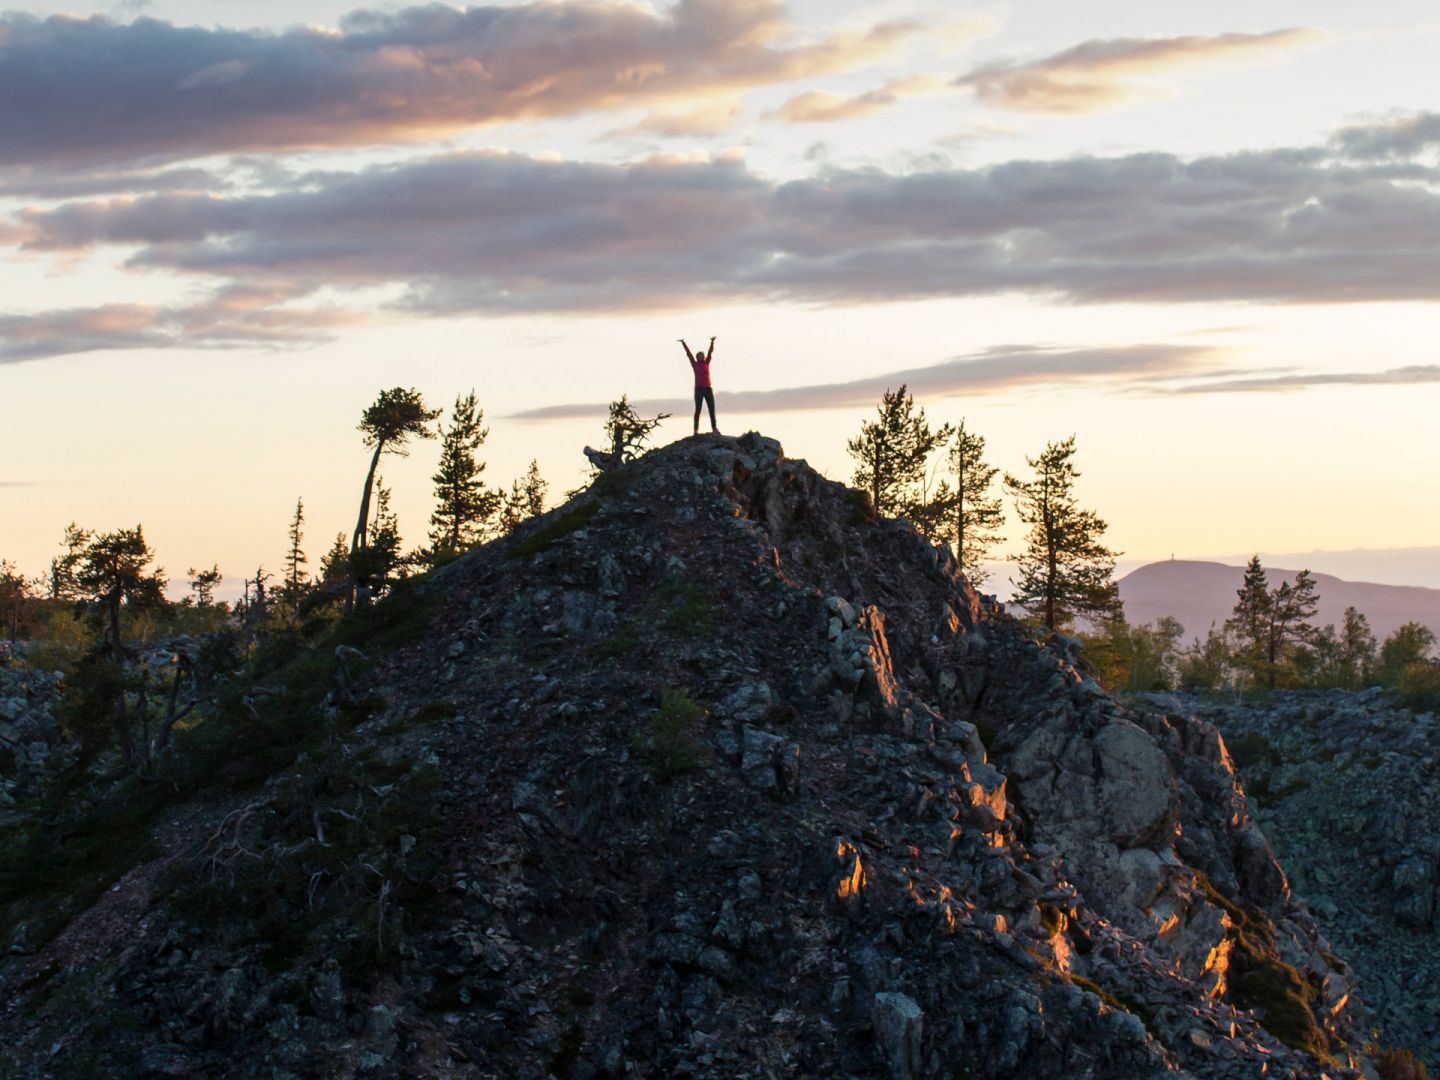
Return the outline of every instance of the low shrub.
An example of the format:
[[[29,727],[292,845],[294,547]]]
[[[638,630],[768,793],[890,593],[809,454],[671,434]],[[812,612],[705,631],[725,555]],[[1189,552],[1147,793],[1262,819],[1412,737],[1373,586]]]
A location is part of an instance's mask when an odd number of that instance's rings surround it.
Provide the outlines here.
[[[648,737],[637,741],[636,749],[647,758],[651,772],[659,781],[668,783],[698,765],[700,747],[686,735],[686,727],[700,718],[703,710],[682,690],[666,688],[661,691],[660,706],[652,717]]]

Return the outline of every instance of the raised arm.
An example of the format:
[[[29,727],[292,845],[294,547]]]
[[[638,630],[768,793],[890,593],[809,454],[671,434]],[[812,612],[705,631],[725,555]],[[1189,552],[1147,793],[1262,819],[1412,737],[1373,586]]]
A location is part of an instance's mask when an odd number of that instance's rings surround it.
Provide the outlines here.
[[[707,357],[708,361],[713,363],[716,338],[713,335],[710,339],[710,343]]]
[[[695,364],[695,359],[693,354],[689,347],[685,342],[684,339],[677,339],[682,345],[689,361],[692,366]]]

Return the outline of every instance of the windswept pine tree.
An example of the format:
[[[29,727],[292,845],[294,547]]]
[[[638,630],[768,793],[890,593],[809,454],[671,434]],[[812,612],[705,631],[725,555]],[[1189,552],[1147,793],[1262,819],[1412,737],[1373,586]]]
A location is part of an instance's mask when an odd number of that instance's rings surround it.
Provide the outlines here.
[[[490,432],[483,425],[483,413],[473,389],[466,395],[455,399],[449,425],[440,427],[441,447],[439,466],[433,476],[437,505],[430,518],[432,551],[437,554],[453,555],[481,540],[502,502],[500,492],[488,490],[482,477],[486,467],[477,454]]]
[[[1077,617],[1100,623],[1118,617],[1121,612],[1118,590],[1113,578],[1115,553],[1099,542],[1108,525],[1096,514],[1078,506],[1073,484],[1080,475],[1073,463],[1075,436],[1061,442],[1048,444],[1039,457],[1026,460],[1034,472],[1033,479],[1023,480],[1006,473],[1003,483],[1015,500],[1018,519],[1029,528],[1024,552],[1019,557],[1020,580],[1015,585],[1014,602],[1038,615],[1042,623],[1052,631],[1070,626]]]
[[[352,553],[367,546],[369,530],[369,513],[373,488],[381,455],[385,453],[408,456],[410,438],[431,439],[436,436],[430,425],[440,414],[440,410],[427,408],[419,391],[397,387],[382,392],[365,411],[357,428],[364,434],[364,444],[374,450],[363,488],[360,510],[351,544]]]
[[[373,487],[381,455],[386,452],[407,457],[410,438],[430,439],[436,436],[430,424],[440,415],[440,410],[427,408],[418,390],[396,387],[382,392],[365,411],[357,428],[363,433],[365,445],[374,449],[365,481],[357,524],[352,535],[350,554],[352,564],[369,543],[369,514]],[[346,600],[347,611],[353,602],[353,580],[352,589]]]
[[[877,420],[862,422],[860,434],[847,442],[847,450],[856,464],[851,483],[869,493],[875,514],[885,516],[909,515],[925,528],[925,494],[926,466],[930,455],[950,438],[955,429],[949,423],[932,430],[922,407],[917,406],[903,383],[897,391],[886,390],[877,408]]]

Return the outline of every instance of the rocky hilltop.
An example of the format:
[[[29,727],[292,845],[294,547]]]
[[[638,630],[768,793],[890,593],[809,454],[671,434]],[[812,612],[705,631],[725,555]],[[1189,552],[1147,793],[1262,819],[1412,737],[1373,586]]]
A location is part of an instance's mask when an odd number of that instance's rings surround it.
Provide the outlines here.
[[[569,503],[364,612],[322,644],[274,643],[224,697],[221,711],[179,738],[172,788],[190,793],[109,851],[104,887],[80,894],[53,875],[35,886],[43,911],[12,881],[6,893],[10,953],[0,964],[0,1076],[461,1077],[1302,1077],[1375,1075],[1361,1048],[1368,1021],[1349,968],[1331,952],[1253,819],[1217,729],[1178,710],[1120,706],[1079,671],[1065,641],[1042,644],[964,581],[949,558],[903,522],[875,520],[866,500],[754,436],[687,438],[607,475]]]

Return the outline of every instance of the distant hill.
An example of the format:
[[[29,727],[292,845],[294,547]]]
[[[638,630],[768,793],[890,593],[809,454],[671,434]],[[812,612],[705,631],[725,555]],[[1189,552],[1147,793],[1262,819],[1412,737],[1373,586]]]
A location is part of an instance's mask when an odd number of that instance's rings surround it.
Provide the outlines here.
[[[1118,582],[1127,620],[1134,623],[1150,622],[1170,614],[1184,625],[1187,639],[1204,635],[1212,623],[1221,624],[1231,614],[1243,577],[1244,567],[1213,562],[1174,560],[1153,563],[1136,569]],[[1365,615],[1378,639],[1382,640],[1406,621],[1419,621],[1440,634],[1440,589],[1346,581],[1328,574],[1314,574],[1319,598],[1318,625],[1342,624],[1345,607],[1353,606]],[[1266,567],[1272,588],[1282,580],[1293,580],[1298,570]]]

